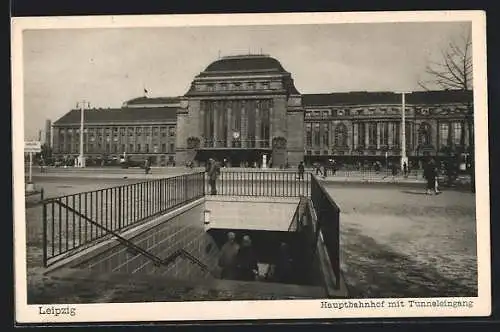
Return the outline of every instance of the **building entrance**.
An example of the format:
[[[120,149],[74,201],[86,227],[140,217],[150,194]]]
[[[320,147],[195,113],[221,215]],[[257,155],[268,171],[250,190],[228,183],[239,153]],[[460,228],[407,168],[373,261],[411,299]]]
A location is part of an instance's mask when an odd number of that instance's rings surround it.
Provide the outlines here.
[[[269,168],[269,161],[271,154],[271,149],[214,149],[212,150],[201,150],[197,151],[195,159],[199,164],[205,164],[208,159],[212,158],[221,163],[226,162],[226,167],[255,167],[259,168],[262,167],[262,157],[265,153],[267,155],[268,165]]]

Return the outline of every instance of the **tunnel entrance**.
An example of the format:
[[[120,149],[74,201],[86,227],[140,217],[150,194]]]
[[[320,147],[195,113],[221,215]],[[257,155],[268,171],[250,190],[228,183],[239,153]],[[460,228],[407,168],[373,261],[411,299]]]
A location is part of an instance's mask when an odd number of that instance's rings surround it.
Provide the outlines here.
[[[245,235],[249,236],[252,242],[252,247],[258,260],[259,266],[260,280],[264,281],[303,285],[315,285],[314,279],[311,275],[311,269],[308,268],[310,263],[307,250],[301,233],[297,232],[242,229],[211,229],[206,232],[214,239],[220,251],[227,240],[227,233],[232,232],[236,234],[236,243],[241,244],[242,239]],[[283,264],[283,255],[280,255],[281,251],[280,246],[285,243],[291,260],[289,274],[285,279],[279,278],[274,271],[277,265]]]

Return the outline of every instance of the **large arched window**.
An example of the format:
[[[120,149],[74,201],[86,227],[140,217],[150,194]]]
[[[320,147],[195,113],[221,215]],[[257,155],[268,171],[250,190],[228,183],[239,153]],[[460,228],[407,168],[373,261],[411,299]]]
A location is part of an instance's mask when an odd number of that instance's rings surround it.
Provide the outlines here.
[[[334,143],[336,147],[346,147],[347,145],[347,127],[343,123],[339,124],[335,127],[334,135]]]
[[[422,123],[419,128],[418,135],[418,144],[421,145],[430,145],[431,143],[431,126],[427,123]]]

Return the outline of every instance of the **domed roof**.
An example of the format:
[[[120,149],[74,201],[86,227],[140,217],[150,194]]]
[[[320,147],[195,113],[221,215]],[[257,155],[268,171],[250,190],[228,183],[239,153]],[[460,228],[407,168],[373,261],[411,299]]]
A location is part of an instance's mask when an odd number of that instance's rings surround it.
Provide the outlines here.
[[[267,55],[241,55],[237,56],[226,56],[212,63],[205,69],[204,73],[208,73],[226,71],[265,71],[286,72],[282,66],[279,61]]]

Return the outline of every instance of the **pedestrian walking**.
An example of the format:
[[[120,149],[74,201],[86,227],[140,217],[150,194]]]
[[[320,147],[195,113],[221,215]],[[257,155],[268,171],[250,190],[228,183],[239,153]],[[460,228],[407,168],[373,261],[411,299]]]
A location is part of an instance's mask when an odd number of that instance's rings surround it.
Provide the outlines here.
[[[235,232],[227,232],[227,241],[222,247],[220,252],[220,256],[218,262],[219,267],[222,269],[221,274],[221,279],[236,279],[237,275],[236,274],[236,258],[240,247],[238,243],[236,243],[235,238]]]
[[[403,164],[403,174],[406,179],[408,176],[408,167],[406,161],[404,161]]]
[[[436,165],[435,171],[436,177],[435,175],[434,186],[434,192],[436,195],[440,193],[439,188],[439,178],[440,170]]]
[[[334,159],[331,159],[331,163],[332,175],[336,175],[337,167],[337,165]]]
[[[149,158],[146,158],[145,161],[144,165],[145,173],[145,174],[149,174],[151,169],[150,162]]]
[[[322,174],[321,170],[321,167],[319,163],[320,162],[317,162],[313,165],[315,165],[315,175],[322,175],[321,172]]]
[[[40,172],[43,173],[45,172],[45,161],[43,157],[44,156],[41,156],[40,163]]]
[[[303,161],[300,161],[299,165],[298,166],[298,177],[299,181],[300,179],[304,180],[304,175],[305,169]]]
[[[423,175],[426,180],[426,194],[431,195],[433,190],[435,194],[438,194],[436,183],[437,181],[436,165],[433,159],[431,159],[424,167],[424,173]]]
[[[393,179],[394,180],[398,172],[398,167],[396,163],[394,161],[391,165],[391,171]]]
[[[212,158],[209,158],[207,165],[207,173],[209,181],[210,189],[210,194],[213,195],[217,195],[216,185],[216,181],[220,173],[220,167],[216,161]]]
[[[250,237],[246,235],[242,238],[242,242],[236,257],[236,263],[238,279],[246,281],[255,281],[258,274],[258,263],[256,255],[254,251]]]

